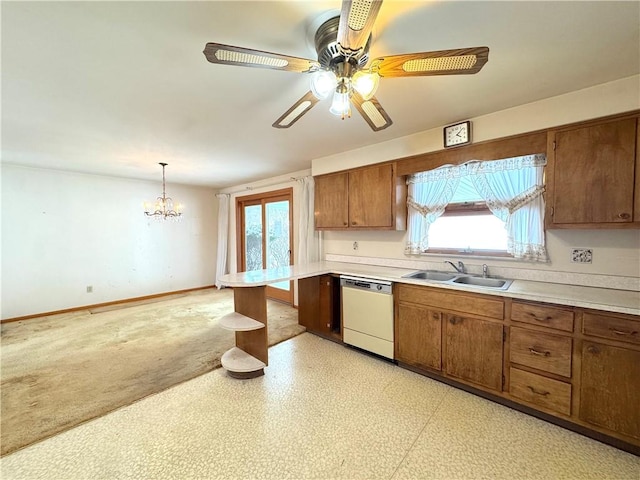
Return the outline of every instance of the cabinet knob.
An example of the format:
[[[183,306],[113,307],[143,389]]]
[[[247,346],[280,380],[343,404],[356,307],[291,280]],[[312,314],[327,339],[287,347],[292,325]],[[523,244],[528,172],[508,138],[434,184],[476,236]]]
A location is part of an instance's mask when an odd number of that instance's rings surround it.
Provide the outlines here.
[[[623,212],[623,213],[618,214],[618,217],[621,219],[625,219],[625,220],[630,218],[632,216],[628,213]]]
[[[456,316],[452,316],[449,320],[450,324],[455,325],[462,323],[463,319],[460,317]]]
[[[599,354],[600,352],[599,348],[593,345],[591,345],[587,347],[587,352],[593,354]]]

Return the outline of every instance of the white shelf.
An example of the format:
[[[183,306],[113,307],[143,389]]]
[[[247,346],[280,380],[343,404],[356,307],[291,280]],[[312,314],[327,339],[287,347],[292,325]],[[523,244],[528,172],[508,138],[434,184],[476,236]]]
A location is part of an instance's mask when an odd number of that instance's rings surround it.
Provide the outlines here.
[[[233,347],[222,355],[221,360],[222,367],[231,372],[244,373],[257,371],[266,367],[265,363],[241,350],[239,347]]]
[[[223,316],[219,320],[219,325],[223,328],[235,331],[248,331],[257,330],[266,326],[263,323],[236,312],[232,312]]]

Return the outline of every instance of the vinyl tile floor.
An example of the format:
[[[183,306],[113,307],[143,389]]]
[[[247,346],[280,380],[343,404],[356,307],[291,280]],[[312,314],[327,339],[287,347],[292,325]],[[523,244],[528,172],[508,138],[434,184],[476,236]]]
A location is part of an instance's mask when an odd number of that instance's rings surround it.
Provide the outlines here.
[[[320,479],[331,478],[354,479],[561,479],[640,479],[640,458],[398,367],[390,363],[306,333],[270,348],[270,364],[264,376],[249,380],[232,379],[220,368],[0,459],[1,479]]]

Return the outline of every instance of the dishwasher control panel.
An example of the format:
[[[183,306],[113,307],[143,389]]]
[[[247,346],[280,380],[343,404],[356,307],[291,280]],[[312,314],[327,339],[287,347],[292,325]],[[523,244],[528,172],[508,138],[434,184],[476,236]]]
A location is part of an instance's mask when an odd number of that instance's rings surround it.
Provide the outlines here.
[[[346,276],[344,275],[340,277],[341,286],[344,287],[353,288],[370,291],[383,294],[392,294],[392,286],[391,282],[380,280],[367,279],[358,277]]]

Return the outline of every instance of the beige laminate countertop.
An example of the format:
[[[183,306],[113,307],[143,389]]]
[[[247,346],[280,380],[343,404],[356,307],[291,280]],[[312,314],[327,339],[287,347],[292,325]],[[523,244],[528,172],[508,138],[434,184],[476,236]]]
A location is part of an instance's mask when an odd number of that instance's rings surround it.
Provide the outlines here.
[[[292,280],[331,273],[335,274],[359,276],[379,280],[433,287],[520,299],[622,313],[640,315],[640,292],[542,282],[515,280],[507,290],[497,290],[475,286],[454,284],[411,279],[401,277],[416,270],[409,269],[338,262],[323,261],[305,265],[283,267],[224,275],[221,280],[224,285],[234,287],[262,286],[281,281]]]

